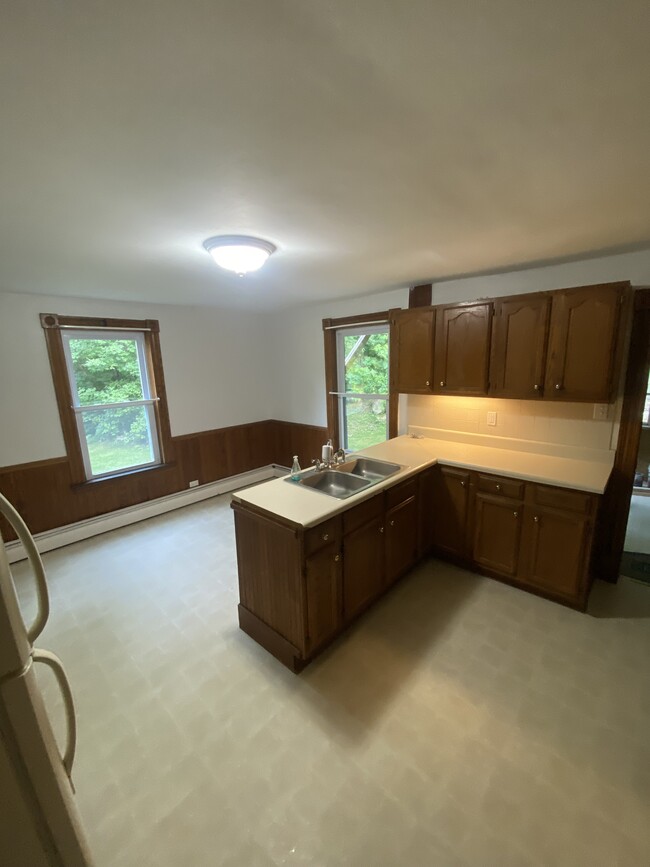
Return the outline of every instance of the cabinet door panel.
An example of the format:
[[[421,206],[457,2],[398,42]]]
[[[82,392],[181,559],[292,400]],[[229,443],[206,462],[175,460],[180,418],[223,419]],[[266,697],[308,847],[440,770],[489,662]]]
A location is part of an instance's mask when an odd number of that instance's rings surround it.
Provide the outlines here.
[[[307,617],[307,650],[309,654],[332,638],[341,629],[341,556],[338,544],[330,544],[305,560],[305,574]]]
[[[543,393],[548,329],[551,304],[551,295],[532,294],[528,296],[499,299],[495,303],[492,331],[490,369],[490,393],[496,396],[526,399],[541,398]]]
[[[526,511],[521,555],[522,567],[520,577],[532,586],[577,600],[583,589],[586,553],[590,534],[590,521],[580,514],[536,507]]]
[[[465,556],[467,550],[466,541],[469,508],[470,476],[469,472],[439,465],[435,485],[433,531],[434,545],[440,550],[456,556]]]
[[[391,316],[391,367],[394,390],[403,393],[430,393],[432,389],[435,311],[431,309],[398,311]]]
[[[557,292],[553,296],[546,381],[546,396],[554,399],[595,402],[609,402],[613,396],[618,355],[617,347],[623,290],[621,284],[607,284]]]
[[[413,566],[417,560],[418,538],[418,506],[416,497],[413,497],[387,511],[386,516],[385,531],[386,539],[385,576],[386,584],[390,585],[402,574]]]
[[[474,560],[482,566],[513,578],[517,573],[518,567],[523,506],[522,502],[479,493],[476,497],[476,520],[474,542]]]
[[[436,314],[436,328],[434,378],[434,389],[436,393],[483,395],[487,394],[492,310],[491,301],[461,306],[453,305],[438,308]]]
[[[344,540],[343,591],[343,613],[345,621],[351,620],[377,596],[381,593],[384,583],[384,521],[382,515],[346,536]]]

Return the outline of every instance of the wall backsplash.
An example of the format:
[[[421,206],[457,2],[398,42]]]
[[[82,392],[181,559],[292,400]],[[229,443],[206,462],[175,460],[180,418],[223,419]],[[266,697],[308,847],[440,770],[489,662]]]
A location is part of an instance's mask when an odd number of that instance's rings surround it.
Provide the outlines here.
[[[501,399],[410,395],[408,399],[408,425],[435,428],[441,430],[508,438],[548,444],[581,447],[586,449],[607,450],[615,449],[618,430],[619,404],[608,406],[608,420],[599,421],[593,420],[593,404],[509,400]],[[487,424],[487,413],[491,411],[497,412],[497,425],[492,427]]]

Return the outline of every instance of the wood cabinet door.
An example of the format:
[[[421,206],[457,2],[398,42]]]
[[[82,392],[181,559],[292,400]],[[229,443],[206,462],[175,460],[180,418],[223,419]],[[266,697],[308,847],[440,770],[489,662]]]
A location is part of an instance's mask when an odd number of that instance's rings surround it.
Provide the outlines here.
[[[612,399],[616,382],[619,354],[619,332],[625,284],[605,284],[560,291],[553,294],[545,387],[546,398],[571,401],[608,402]]]
[[[396,311],[391,314],[390,331],[391,359],[391,375],[394,390],[401,393],[431,393],[433,384],[433,363],[435,310],[428,308]]]
[[[584,583],[586,567],[586,556],[591,530],[591,520],[579,513],[536,506],[527,508],[524,518],[520,562],[520,578],[532,586],[579,602],[584,594]]]
[[[388,510],[385,517],[385,534],[386,538],[385,559],[385,585],[390,585],[417,562],[418,542],[418,508],[416,496],[410,498]]]
[[[306,648],[308,654],[329,641],[341,629],[341,595],[342,559],[339,545],[335,543],[326,546],[305,559],[306,617]]]
[[[418,553],[419,557],[424,557],[432,548],[434,541],[435,492],[436,467],[431,467],[418,474],[418,505],[419,517],[418,522],[419,526]]]
[[[533,294],[499,299],[494,302],[494,316],[492,326],[489,386],[490,394],[500,397],[527,399],[541,398],[543,394],[549,321],[551,306],[551,296],[547,294]]]
[[[384,585],[384,544],[385,534],[384,519],[383,515],[344,536],[343,569],[343,615],[345,623],[350,621],[369,605],[371,601],[381,593]]]
[[[523,503],[518,501],[479,492],[476,496],[476,507],[473,560],[486,568],[509,577],[515,577],[518,570],[521,530],[523,515]]]
[[[435,482],[433,529],[433,538],[435,547],[444,552],[457,556],[464,557],[467,552],[466,540],[469,509],[470,472],[438,465]]]
[[[436,326],[434,372],[434,392],[442,394],[487,395],[488,384],[492,307],[492,301],[458,305],[446,305],[436,309]]]

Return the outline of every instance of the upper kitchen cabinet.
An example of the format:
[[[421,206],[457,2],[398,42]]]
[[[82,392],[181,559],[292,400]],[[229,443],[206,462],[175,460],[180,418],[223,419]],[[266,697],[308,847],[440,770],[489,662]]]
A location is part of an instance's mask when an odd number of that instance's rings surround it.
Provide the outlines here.
[[[430,308],[416,308],[404,310],[393,310],[390,314],[391,367],[393,383],[393,390],[402,393],[431,393],[433,381],[433,360],[435,311]]]
[[[492,332],[490,368],[490,395],[505,398],[534,399],[543,397],[549,320],[551,308],[551,296],[547,294],[531,294],[495,299]]]
[[[613,400],[620,359],[621,326],[623,303],[629,283],[610,283],[564,290],[553,293],[545,384],[547,397],[558,400],[606,403]]]
[[[436,323],[434,369],[434,393],[481,396],[488,394],[488,378],[492,313],[493,307],[492,302],[478,302],[466,304],[447,305],[436,307]]]

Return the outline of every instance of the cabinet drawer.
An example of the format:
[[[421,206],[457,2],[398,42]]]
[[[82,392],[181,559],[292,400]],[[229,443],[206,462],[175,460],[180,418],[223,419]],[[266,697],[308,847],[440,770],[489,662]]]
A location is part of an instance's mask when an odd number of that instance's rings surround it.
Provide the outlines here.
[[[381,494],[379,496],[375,496],[355,507],[349,510],[343,514],[343,533],[347,534],[363,526],[381,515],[383,511],[383,498]]]
[[[523,499],[524,493],[524,482],[507,478],[490,475],[479,474],[477,485],[479,491],[495,495],[499,495],[514,499]]]
[[[305,531],[304,535],[305,555],[308,556],[318,550],[325,545],[340,541],[341,535],[341,516],[338,515],[316,526]]]
[[[416,497],[418,484],[417,477],[413,477],[391,488],[386,491],[386,509],[388,510],[412,497]]]
[[[559,488],[536,485],[530,485],[533,489],[533,502],[537,505],[578,512],[584,514],[590,514],[594,496],[588,493]]]

